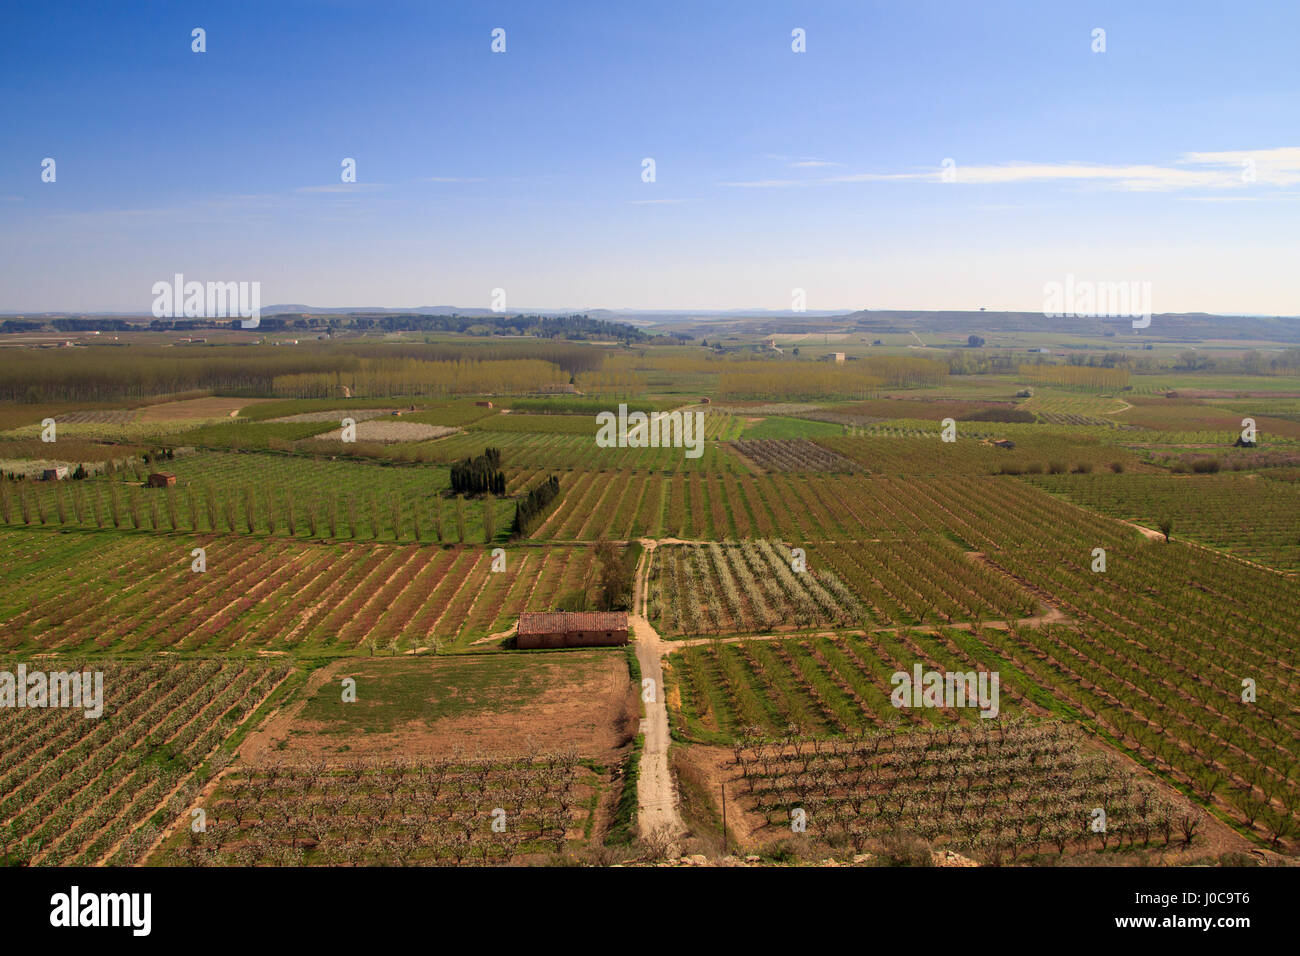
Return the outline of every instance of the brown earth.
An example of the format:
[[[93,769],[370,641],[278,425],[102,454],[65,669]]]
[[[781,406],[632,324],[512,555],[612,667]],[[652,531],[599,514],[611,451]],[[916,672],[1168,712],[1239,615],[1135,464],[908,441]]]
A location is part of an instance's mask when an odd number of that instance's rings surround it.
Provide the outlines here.
[[[564,657],[590,653],[579,650],[515,657],[534,678],[541,676],[541,690],[517,700],[509,696],[518,690],[492,678],[473,689],[457,689],[456,714],[400,719],[383,728],[374,726],[366,709],[368,677],[376,668],[403,673],[417,682],[421,673],[449,666],[479,668],[499,667],[503,655],[469,655],[445,658],[418,656],[339,660],[314,673],[304,689],[261,729],[246,740],[238,752],[240,762],[256,763],[271,759],[294,763],[320,759],[328,763],[352,760],[419,759],[450,755],[512,757],[553,750],[572,750],[580,756],[613,764],[633,734],[638,710],[622,654],[592,651],[590,660],[576,667]],[[357,707],[355,727],[337,727],[302,715],[313,697],[349,676],[358,680],[358,702],[344,706]]]
[[[264,398],[237,398],[211,396],[202,398],[171,402],[147,406],[140,410],[138,422],[165,422],[181,420],[219,419],[233,417],[241,409],[248,406],[276,400]]]

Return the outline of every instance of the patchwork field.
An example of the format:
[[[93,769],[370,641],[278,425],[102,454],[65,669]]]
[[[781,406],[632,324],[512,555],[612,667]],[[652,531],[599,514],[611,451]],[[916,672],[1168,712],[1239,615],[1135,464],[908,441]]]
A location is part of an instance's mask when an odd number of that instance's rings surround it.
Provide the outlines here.
[[[1296,833],[1297,790],[1289,770],[1300,731],[1300,670],[1290,650],[1300,618],[1300,585],[1291,579],[1183,544],[1149,541],[1132,529],[1040,495],[1016,494],[1000,479],[945,482],[943,498],[932,502],[947,526],[987,566],[1048,603],[1055,613],[1039,620],[992,622],[966,630],[943,630],[947,638],[977,670],[996,671],[1033,704],[1082,723],[1252,831],[1276,844]],[[806,649],[801,664],[790,649],[791,661],[779,663],[787,685],[839,696],[839,726],[833,716],[836,704],[815,702],[795,709],[788,694],[758,725],[772,727],[792,713],[820,732],[846,730],[842,665],[826,653],[820,661]],[[699,693],[714,684],[694,671],[720,668],[722,662],[693,649],[672,664],[679,687],[700,689],[681,695],[682,721],[701,720],[700,713],[721,714],[702,726],[710,734],[735,732],[761,710],[733,719],[713,697],[706,708]],[[920,656],[894,651],[889,663],[906,672]],[[769,696],[780,694],[774,678],[763,675],[757,682]],[[1095,571],[1094,547],[1106,551],[1106,571]],[[1000,500],[994,489],[1017,495],[1015,506]],[[1243,680],[1249,678],[1255,696],[1243,702]],[[881,671],[873,697],[881,699]],[[752,675],[765,673],[746,661]]]
[[[111,717],[99,723],[0,709],[0,850],[11,863],[195,865],[507,865],[656,858],[676,843],[713,854],[720,843],[771,854],[895,854],[902,844],[957,851],[979,863],[1195,862],[1225,854],[1294,855],[1300,839],[1300,663],[1298,448],[1287,404],[1261,404],[1259,445],[1236,448],[1232,420],[1255,402],[1250,396],[1174,397],[1104,386],[1033,385],[1014,374],[942,378],[929,357],[899,360],[904,378],[872,387],[859,366],[849,394],[823,394],[837,376],[827,363],[803,384],[777,361],[621,355],[572,376],[588,394],[460,395],[381,387],[384,365],[370,365],[364,398],[349,398],[327,377],[284,378],[263,392],[302,399],[191,398],[141,408],[57,406],[59,441],[42,442],[38,416],[9,414],[0,485],[0,652],[15,661],[73,660],[106,671]],[[633,649],[518,651],[513,636],[522,611],[628,610]],[[595,414],[624,402],[643,411],[703,412],[702,450],[597,446]],[[899,702],[899,674],[998,682],[993,698]],[[35,480],[46,462],[84,463],[67,481]],[[358,443],[334,440],[343,416],[358,421]],[[717,801],[724,783],[733,802],[724,841]],[[508,357],[501,371],[528,377],[532,364]],[[174,487],[146,487],[157,470],[176,476]],[[570,376],[541,361],[548,388]],[[955,419],[957,441],[941,441],[942,419]],[[1088,827],[1093,808],[1108,815],[1104,832]],[[194,809],[206,814],[206,831],[185,825]]]
[[[1248,930],[1287,927],[1300,863],[1300,295],[1300,146],[1294,130],[1300,3],[913,2],[457,3],[320,1],[205,4],[22,4],[7,8],[0,57],[12,70],[0,167],[0,942],[24,956],[27,930],[95,929],[97,937],[297,949],[438,945],[445,927],[556,938],[562,916],[589,946],[680,946],[679,906],[730,918],[763,893],[767,925],[861,923],[889,948],[1013,948],[1163,929],[1249,947]]]

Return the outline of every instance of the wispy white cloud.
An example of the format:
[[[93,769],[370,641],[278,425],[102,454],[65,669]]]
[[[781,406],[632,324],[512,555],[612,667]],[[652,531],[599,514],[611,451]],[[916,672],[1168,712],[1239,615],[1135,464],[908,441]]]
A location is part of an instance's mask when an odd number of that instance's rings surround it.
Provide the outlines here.
[[[1266,193],[1244,193],[1238,192],[1226,194],[1185,196],[1177,197],[1181,200],[1192,202],[1221,203],[1230,202],[1262,202],[1295,201],[1300,200],[1300,192],[1277,192],[1271,191]]]
[[[368,192],[388,188],[388,184],[378,183],[345,183],[341,183],[298,187],[294,191],[298,193],[315,194],[331,194],[335,193],[342,194],[354,192]]]
[[[832,167],[842,166],[842,163],[817,159],[804,159],[788,164],[793,168],[809,168]]]
[[[721,186],[741,188],[778,188],[810,186],[827,180],[792,180],[770,179],[755,181],[725,181],[717,184]]]
[[[959,162],[951,171],[950,183],[965,184],[1073,183],[1134,192],[1194,190],[1232,190],[1250,187],[1278,188],[1300,184],[1300,147],[1279,147],[1267,149],[1187,153],[1168,164],[1095,164],[1075,162],[1040,163],[1017,161],[998,164],[964,165]],[[873,172],[847,173],[808,179],[772,179],[719,183],[729,187],[760,188],[782,188],[851,183],[902,181],[944,182],[944,169],[937,168],[888,173]]]
[[[688,200],[676,198],[668,198],[664,199],[628,200],[628,204],[639,205],[679,204],[686,202]]]

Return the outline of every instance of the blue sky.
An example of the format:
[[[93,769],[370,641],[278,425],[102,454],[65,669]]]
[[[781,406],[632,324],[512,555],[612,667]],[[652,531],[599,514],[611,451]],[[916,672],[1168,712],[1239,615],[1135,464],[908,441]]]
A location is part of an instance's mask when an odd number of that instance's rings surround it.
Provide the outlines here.
[[[1300,5],[1268,3],[817,2],[487,3],[262,2],[13,5],[0,42],[0,311],[149,310],[152,284],[182,271],[187,279],[260,281],[263,301],[329,306],[488,305],[493,288],[506,289],[508,308],[786,308],[800,287],[810,309],[939,308],[1041,309],[1043,284],[1064,278],[1152,282],[1154,310],[1300,314],[1295,278],[1300,257]],[[357,183],[339,182],[344,157],[357,160]],[[192,28],[206,29],[207,52],[191,52]],[[491,52],[491,30],[506,30],[506,53]],[[806,30],[806,53],[791,52],[792,29]],[[43,158],[56,159],[56,182],[41,182]],[[1105,29],[1106,52],[1092,52],[1094,28]],[[656,181],[642,182],[643,158],[654,158]],[[956,182],[942,181],[943,159],[953,159]]]

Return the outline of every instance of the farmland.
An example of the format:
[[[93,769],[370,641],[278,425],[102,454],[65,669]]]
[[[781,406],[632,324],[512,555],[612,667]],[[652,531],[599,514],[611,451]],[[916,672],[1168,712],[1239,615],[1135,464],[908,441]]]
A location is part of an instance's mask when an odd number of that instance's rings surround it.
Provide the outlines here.
[[[1276,842],[1296,832],[1296,794],[1289,756],[1300,731],[1295,715],[1300,673],[1288,651],[1300,600],[1295,581],[1184,545],[1151,542],[1113,522],[1081,512],[1071,516],[1049,498],[1018,493],[1014,510],[970,484],[953,482],[933,506],[942,508],[951,529],[981,555],[980,561],[1049,600],[1065,620],[990,623],[950,637],[978,667],[1006,674],[1030,700],[1080,721],[1264,838]],[[1243,676],[1265,689],[1246,707],[1241,706]],[[694,686],[694,657],[684,657],[680,686]],[[1092,570],[1094,547],[1107,551],[1106,572]],[[895,658],[904,671],[914,658]]]
[[[201,866],[300,865],[508,865],[563,852],[571,840],[581,840],[590,825],[591,805],[600,788],[592,771],[559,754],[528,761],[406,763],[398,766],[354,764],[340,771],[316,766],[284,768],[274,765],[247,768],[224,778],[221,787],[208,802],[206,832],[179,837],[157,861]],[[508,824],[499,832],[492,830],[494,819]]]
[[[762,833],[788,831],[791,814],[799,811],[810,833],[830,844],[851,847],[857,852],[900,829],[998,864],[1024,861],[1040,855],[1059,856],[1139,847],[1190,845],[1204,823],[1197,811],[1167,796],[1103,755],[1082,753],[1079,733],[1060,723],[1027,724],[1009,721],[997,727],[930,728],[902,733],[874,731],[829,743],[796,735],[771,739],[745,737],[733,750],[741,799]],[[1081,808],[1104,808],[1107,826],[1098,832],[1091,825],[1096,816]]]
[[[492,572],[492,556],[484,547],[432,547],[380,545],[316,545],[277,539],[263,542],[243,536],[120,537],[16,531],[0,533],[5,585],[0,620],[0,648],[85,653],[110,650],[138,653],[163,651],[245,653],[256,650],[310,654],[391,653],[459,647],[508,628],[520,610],[586,589],[592,574],[592,555],[586,548],[531,548],[506,551],[505,571]],[[205,548],[206,571],[194,573],[192,551]]]
[[[1252,475],[1202,475],[1186,476],[1156,475],[1127,475],[1101,480],[1096,476],[1065,476],[1036,478],[1035,483],[1075,503],[1153,528],[1165,520],[1174,520],[1174,531],[1181,537],[1282,570],[1300,571],[1300,490],[1295,483],[1271,481]]]
[[[876,541],[845,544],[819,542],[796,559],[791,550],[763,539],[745,541],[742,545],[670,545],[657,548],[651,575],[651,607],[660,631],[667,634],[750,633],[786,625],[799,627],[860,625],[863,621],[878,625],[1028,616],[1034,611],[1034,600],[982,564],[968,559],[948,540],[932,536],[908,542]],[[935,583],[947,579],[946,589]]]
[[[1013,3],[470,4],[387,2],[149,4],[126,2],[7,7],[0,58],[12,71],[0,176],[0,936],[20,956],[40,937],[313,949],[437,942],[454,902],[459,925],[558,939],[561,920],[594,945],[668,945],[687,910],[734,897],[766,903],[759,921],[726,903],[732,946],[752,927],[847,912],[888,947],[922,951],[1126,937],[1249,944],[1249,931],[1286,925],[1300,867],[1300,296],[1300,147],[1292,127],[1300,3]]]
[[[108,721],[0,710],[3,853],[18,862],[214,866],[510,865],[656,858],[669,842],[716,853],[718,783],[735,802],[729,840],[756,852],[848,857],[912,840],[990,865],[1158,858],[1179,863],[1248,850],[1290,857],[1300,839],[1296,755],[1300,734],[1300,594],[1293,397],[1171,397],[1098,370],[943,375],[941,360],[879,355],[851,370],[782,368],[783,359],[691,354],[691,346],[448,345],[397,341],[392,363],[359,344],[347,383],[305,366],[329,361],[332,347],[249,365],[251,395],[186,395],[166,402],[107,401],[112,375],[92,398],[51,404],[59,438],[43,440],[40,414],[8,414],[0,489],[0,653],[16,662],[68,661],[106,671]],[[522,611],[629,610],[634,649],[517,650],[513,634]],[[700,449],[598,445],[596,415],[625,403],[635,411],[702,413]],[[898,702],[897,678],[918,673],[997,680],[994,700]],[[85,465],[66,480],[37,480],[49,462]],[[1232,447],[1255,404],[1260,442]],[[808,829],[791,843],[792,812],[804,812]],[[357,442],[340,441],[343,418],[357,421]],[[194,809],[206,813],[206,832],[183,825]],[[1105,831],[1088,827],[1096,806],[1109,817]],[[516,529],[516,506],[541,501]]]
[[[112,719],[87,719],[77,708],[55,711],[0,709],[0,819],[7,821],[0,850],[7,859],[37,865],[129,864],[147,854],[159,830],[149,819],[179,793],[182,805],[197,791],[192,774],[286,677],[286,664],[205,659],[123,662],[68,659],[57,664],[58,669],[74,671],[93,668],[103,671],[104,708]]]
[[[731,446],[740,456],[753,462],[763,471],[803,471],[848,472],[854,470],[853,462],[807,439],[795,439],[738,441]]]
[[[978,720],[978,713],[960,710],[898,709],[892,706],[890,676],[919,662],[926,666],[970,672],[978,666],[968,650],[968,635],[955,631],[919,631],[903,629],[870,633],[827,633],[798,638],[729,640],[692,643],[669,657],[669,680],[675,700],[681,699],[673,714],[683,738],[718,744],[731,744],[748,733],[775,737],[792,727],[813,737],[850,736],[871,729],[893,729]],[[1028,710],[1041,715],[1042,711],[1026,701],[1010,681],[999,689],[999,711],[1011,714]]]
[[[164,531],[208,531],[294,537],[370,540],[452,542],[486,540],[485,511],[491,510],[492,537],[507,530],[514,504],[505,500],[444,498],[450,484],[449,469],[422,466],[388,467],[379,464],[294,458],[282,455],[207,452],[177,458],[164,466],[179,479],[176,487],[162,490],[141,486],[147,470],[142,464],[81,483],[0,486],[0,520],[12,524]]]
[[[412,657],[339,662],[316,672],[286,713],[249,738],[238,760],[204,800],[206,830],[174,833],[152,859],[159,865],[475,865],[538,862],[602,840],[617,792],[612,763],[626,740],[631,690],[623,657],[617,650],[521,658],[498,655],[466,655],[429,662]],[[337,687],[343,676],[355,682],[357,702],[344,705]],[[556,733],[563,734],[563,747],[552,744]],[[536,733],[544,718],[549,728]]]

